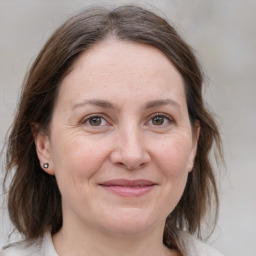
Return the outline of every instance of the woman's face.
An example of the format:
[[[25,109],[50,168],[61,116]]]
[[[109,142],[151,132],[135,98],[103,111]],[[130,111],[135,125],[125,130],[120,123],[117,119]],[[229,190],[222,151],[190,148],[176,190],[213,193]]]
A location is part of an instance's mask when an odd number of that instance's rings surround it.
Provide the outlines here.
[[[134,43],[109,40],[98,44],[80,56],[73,67],[72,71],[66,76],[61,85],[52,118],[49,137],[40,133],[36,138],[38,153],[41,163],[49,162],[49,168],[45,171],[55,175],[62,196],[63,218],[63,225],[90,228],[96,230],[122,234],[146,231],[159,228],[163,229],[166,217],[172,212],[182,195],[186,183],[187,177],[193,166],[199,128],[193,134],[188,114],[182,77],[166,57],[157,49],[150,46]]]

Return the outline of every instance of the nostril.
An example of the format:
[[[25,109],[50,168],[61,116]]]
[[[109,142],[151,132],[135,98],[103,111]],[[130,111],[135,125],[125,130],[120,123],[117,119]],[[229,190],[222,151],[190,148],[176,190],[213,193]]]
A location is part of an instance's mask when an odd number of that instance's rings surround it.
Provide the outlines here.
[[[118,162],[117,165],[121,166],[125,166],[124,163],[120,162]]]
[[[141,168],[145,166],[147,164],[145,163],[141,163],[137,165],[132,165],[134,164],[131,165],[120,162],[118,162],[117,165],[121,166],[119,167],[124,167],[129,170],[132,170]]]
[[[146,149],[141,143],[132,143],[127,144],[127,143],[124,145],[118,146],[111,152],[110,157],[110,161],[117,166],[122,167],[128,170],[138,169],[143,167],[149,163],[151,159],[149,152]]]

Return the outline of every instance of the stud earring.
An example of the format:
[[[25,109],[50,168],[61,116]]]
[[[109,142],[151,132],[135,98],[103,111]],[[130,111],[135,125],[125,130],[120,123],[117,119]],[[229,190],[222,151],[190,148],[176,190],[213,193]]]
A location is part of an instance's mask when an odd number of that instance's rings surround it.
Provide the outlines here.
[[[47,169],[49,166],[49,164],[48,163],[44,163],[43,166],[43,167]]]

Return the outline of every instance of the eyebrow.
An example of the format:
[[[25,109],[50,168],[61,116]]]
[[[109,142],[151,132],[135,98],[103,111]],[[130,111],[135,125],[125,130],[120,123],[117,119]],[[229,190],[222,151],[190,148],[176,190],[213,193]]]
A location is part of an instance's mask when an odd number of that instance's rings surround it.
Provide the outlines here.
[[[146,109],[148,109],[152,108],[166,105],[170,105],[180,108],[180,104],[177,102],[171,99],[165,99],[163,100],[157,100],[151,101],[146,104]]]
[[[91,100],[85,100],[79,103],[72,105],[72,109],[75,109],[81,107],[85,105],[92,105],[99,106],[99,107],[112,109],[115,108],[113,104],[107,101],[103,100],[93,99],[89,99]]]
[[[104,108],[113,109],[117,108],[114,105],[108,101],[96,99],[91,99],[89,100],[85,100],[79,103],[72,105],[72,109],[74,109],[85,106],[86,105],[92,105]],[[164,99],[162,100],[155,100],[147,102],[145,106],[145,109],[148,109],[166,105],[172,105],[172,106],[180,108],[180,104],[175,101],[171,99]]]

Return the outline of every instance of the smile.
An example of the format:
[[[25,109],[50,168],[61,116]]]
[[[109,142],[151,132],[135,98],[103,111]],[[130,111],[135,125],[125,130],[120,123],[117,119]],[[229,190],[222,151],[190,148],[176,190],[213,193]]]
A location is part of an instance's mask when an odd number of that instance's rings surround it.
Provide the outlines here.
[[[112,180],[99,184],[101,187],[110,192],[119,196],[126,197],[137,197],[142,196],[150,192],[157,184],[151,181],[145,180],[128,180],[121,179],[117,180]]]

